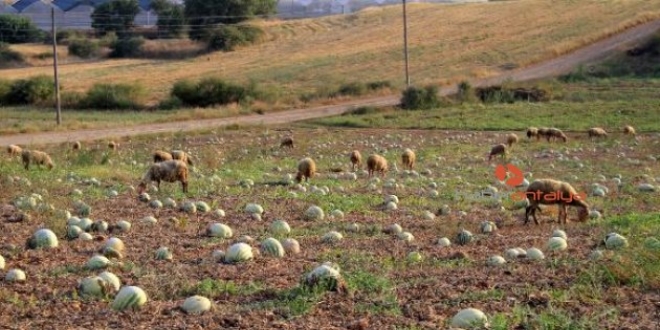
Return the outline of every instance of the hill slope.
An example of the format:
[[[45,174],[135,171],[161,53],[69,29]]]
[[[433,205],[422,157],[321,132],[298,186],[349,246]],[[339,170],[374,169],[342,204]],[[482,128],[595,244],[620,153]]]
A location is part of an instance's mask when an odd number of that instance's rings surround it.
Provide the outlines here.
[[[137,82],[146,86],[152,101],[164,98],[175,81],[186,78],[195,79],[205,76],[219,76],[235,82],[255,81],[273,93],[294,103],[302,93],[334,89],[345,82],[389,80],[398,88],[403,87],[402,19],[400,5],[368,9],[357,14],[291,21],[271,21],[257,22],[268,31],[265,42],[230,53],[216,53],[191,60],[171,61],[136,59],[106,61],[95,63],[65,65],[60,68],[61,80],[65,90],[83,91],[95,82]],[[483,78],[498,75],[512,68],[522,67],[558,56],[632,26],[660,17],[660,7],[649,1],[619,1],[613,2],[591,1],[522,1],[450,5],[426,4],[410,4],[408,12],[411,78],[414,84],[453,83],[466,78]],[[52,74],[52,68],[46,67],[2,70],[2,76],[9,79],[42,74]]]

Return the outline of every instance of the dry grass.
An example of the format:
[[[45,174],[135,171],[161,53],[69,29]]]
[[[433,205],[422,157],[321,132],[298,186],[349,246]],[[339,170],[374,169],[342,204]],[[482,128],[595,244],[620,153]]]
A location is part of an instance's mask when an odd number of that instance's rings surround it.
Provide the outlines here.
[[[280,94],[294,95],[335,87],[346,82],[388,80],[397,88],[403,86],[402,22],[400,6],[386,6],[363,11],[357,14],[290,21],[268,21],[258,22],[266,31],[265,42],[228,53],[220,52],[186,61],[139,60],[117,60],[61,66],[61,80],[66,89],[82,91],[95,82],[139,82],[147,86],[151,100],[164,98],[175,81],[185,78],[194,79],[206,76],[219,76],[235,82],[246,82],[251,79]],[[519,67],[554,57],[632,26],[660,17],[660,10],[653,1],[536,1],[524,1],[450,5],[409,3],[409,40],[411,77],[414,84],[452,84],[468,77],[488,77],[511,67]],[[52,74],[49,66],[36,68],[3,70],[3,78],[19,78],[40,74]]]

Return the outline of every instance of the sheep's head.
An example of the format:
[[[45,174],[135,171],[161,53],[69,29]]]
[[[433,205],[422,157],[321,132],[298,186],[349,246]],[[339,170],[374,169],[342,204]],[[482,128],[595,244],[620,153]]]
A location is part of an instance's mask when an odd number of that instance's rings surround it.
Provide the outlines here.
[[[560,136],[560,138],[561,138],[563,142],[567,142],[567,137],[566,135],[562,133]]]
[[[52,170],[54,167],[54,165],[52,161],[48,161],[46,165],[49,170]]]
[[[140,194],[144,193],[146,190],[146,186],[147,186],[146,182],[140,182],[137,188],[137,193]]]
[[[298,172],[295,178],[295,180],[298,184],[299,183],[302,181],[302,176],[303,176],[302,172]]]

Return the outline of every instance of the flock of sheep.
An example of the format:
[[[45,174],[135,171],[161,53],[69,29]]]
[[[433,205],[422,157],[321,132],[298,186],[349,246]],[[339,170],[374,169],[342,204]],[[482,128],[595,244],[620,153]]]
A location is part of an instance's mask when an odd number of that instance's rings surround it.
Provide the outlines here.
[[[584,201],[574,197],[578,196],[577,192],[569,183],[551,179],[537,179],[527,187],[526,194],[529,202],[525,214],[525,224],[529,221],[530,214],[535,223],[539,224],[536,215],[536,211],[540,210],[539,204],[558,204],[559,210],[559,223],[567,223],[567,206],[578,207],[578,221],[585,221],[589,214],[589,205]],[[193,166],[192,157],[184,151],[176,150],[170,152],[158,150],[153,153],[153,163],[142,177],[138,186],[137,193],[142,194],[149,184],[155,181],[159,189],[161,181],[170,182],[180,182],[184,193],[188,193],[188,166]],[[6,149],[10,155],[20,155],[25,169],[29,170],[30,164],[45,166],[49,169],[53,168],[54,164],[50,156],[43,151],[23,149],[16,145],[11,145]],[[528,139],[545,137],[548,142],[554,139],[561,139],[564,143],[568,140],[566,135],[558,128],[530,127],[526,133]],[[295,178],[296,182],[309,181],[317,172],[316,162],[311,158],[307,157],[299,161]],[[371,154],[366,161],[368,177],[372,177],[375,173],[380,173],[383,177],[388,170],[388,162],[384,156],[377,154]],[[512,133],[506,136],[506,142],[492,147],[488,157],[489,163],[494,156],[500,155],[504,158],[512,146],[520,141],[516,134]],[[401,156],[401,161],[405,169],[413,170],[417,156],[412,149],[405,149]],[[362,154],[357,150],[353,150],[349,156],[353,171],[362,166]],[[598,126],[587,131],[589,138],[607,136],[607,132]],[[292,137],[286,137],[280,142],[280,147],[294,148],[294,142]],[[623,134],[635,136],[635,128],[626,125],[623,129]],[[108,145],[109,149],[114,150],[118,149],[118,144],[111,141]],[[543,197],[548,194],[552,194],[566,197],[548,199]],[[73,149],[77,150],[81,149],[81,142],[74,142]]]

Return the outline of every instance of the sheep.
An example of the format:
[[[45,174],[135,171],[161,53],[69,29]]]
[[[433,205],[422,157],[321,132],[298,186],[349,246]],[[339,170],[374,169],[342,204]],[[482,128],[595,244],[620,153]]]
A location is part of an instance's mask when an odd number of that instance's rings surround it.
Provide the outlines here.
[[[590,138],[597,137],[607,137],[608,133],[602,128],[598,127],[593,127],[588,130],[588,135]]]
[[[75,150],[80,150],[82,147],[81,142],[77,141],[75,141],[72,145],[72,149]]]
[[[629,125],[625,125],[623,128],[623,131],[624,135],[630,135],[634,136],[636,135],[636,131],[635,131],[634,127],[633,127]]]
[[[14,144],[7,146],[7,151],[9,155],[13,156],[18,155],[22,153],[23,149],[17,145],[12,145]]]
[[[533,137],[536,137],[538,141],[539,135],[539,129],[535,127],[529,127],[527,130],[526,134],[529,140],[530,139]]]
[[[560,224],[568,222],[567,215],[567,206],[579,207],[578,216],[578,221],[585,221],[589,214],[589,205],[582,199],[586,198],[586,194],[579,195],[576,191],[569,183],[552,179],[537,179],[528,186],[525,194],[530,204],[526,207],[525,220],[526,225],[529,220],[529,215],[531,214],[536,224],[540,224],[536,216],[536,211],[540,209],[539,204],[551,205],[552,204],[558,204],[559,212],[558,220]]]
[[[351,152],[350,159],[350,160],[352,164],[352,168],[353,172],[355,171],[356,167],[358,168],[361,166],[362,162],[362,158],[361,154],[358,150],[354,150]]]
[[[313,177],[316,173],[316,165],[313,159],[308,157],[300,160],[298,164],[298,170],[297,174],[295,178],[296,182],[300,183],[304,177],[306,182]]]
[[[45,165],[50,171],[54,167],[54,163],[52,161],[51,157],[46,153],[41,151],[24,149],[21,154],[22,161],[26,170],[29,170],[29,165],[32,163],[38,166]]]
[[[519,138],[515,133],[511,133],[506,136],[506,141],[508,146],[511,147],[514,143],[518,143],[519,142]]]
[[[374,172],[381,172],[381,174],[384,178],[386,172],[388,171],[388,165],[387,160],[382,156],[377,154],[373,154],[368,157],[367,161],[368,177],[372,177]]]
[[[286,147],[293,148],[294,146],[294,142],[292,137],[287,137],[283,139],[280,144],[280,147]]]
[[[507,146],[504,144],[499,144],[492,147],[490,152],[489,154],[488,161],[490,162],[493,156],[500,155],[503,159],[508,153]]]
[[[548,138],[550,129],[546,127],[541,127],[537,129],[537,136],[536,134],[537,140],[538,140],[543,137],[544,137]]]
[[[179,160],[180,160],[186,163],[190,166],[194,166],[192,159],[192,157],[187,153],[183,151],[179,150],[172,150],[171,153],[172,159]]]
[[[560,139],[564,142],[567,142],[567,137],[560,129],[556,128],[549,128],[547,132],[546,137],[546,138],[549,143],[551,139]]]
[[[172,160],[173,158],[172,154],[168,152],[160,150],[158,150],[153,153],[153,159],[154,163],[159,163],[165,161]]]
[[[108,144],[108,148],[113,151],[117,150],[117,149],[119,146],[119,144],[113,141],[110,141]]]
[[[144,175],[138,186],[138,193],[141,194],[145,191],[148,184],[154,181],[157,183],[157,187],[160,188],[160,181],[171,182],[181,182],[183,192],[188,193],[188,167],[185,162],[178,160],[167,160],[152,165]]]
[[[416,160],[416,155],[414,151],[410,149],[405,149],[401,157],[402,157],[402,163],[404,167],[412,171]]]

